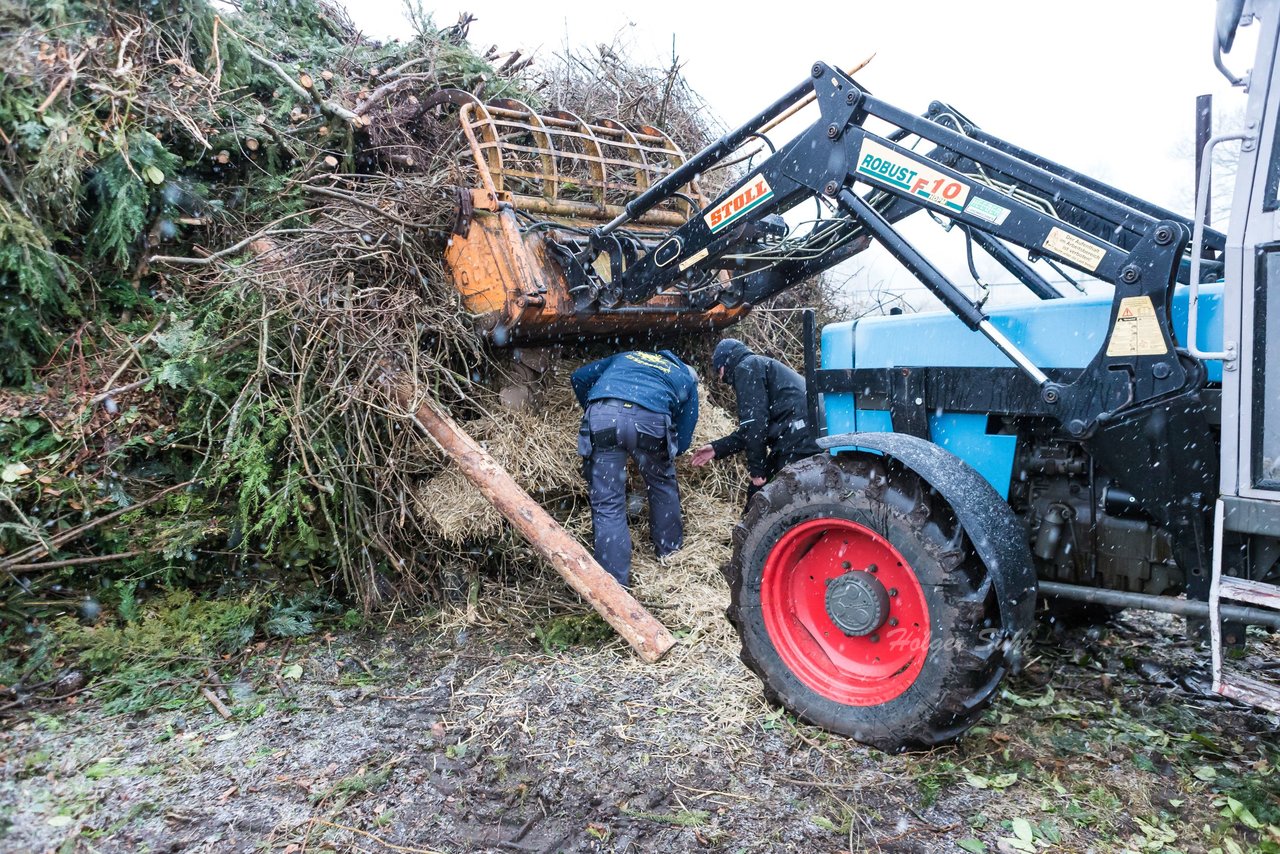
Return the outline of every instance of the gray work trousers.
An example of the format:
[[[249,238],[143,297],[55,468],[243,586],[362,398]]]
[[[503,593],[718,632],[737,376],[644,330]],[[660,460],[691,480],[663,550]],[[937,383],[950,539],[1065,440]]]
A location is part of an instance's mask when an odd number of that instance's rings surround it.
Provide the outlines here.
[[[632,545],[626,510],[627,459],[634,459],[647,486],[651,535],[657,556],[665,556],[683,545],[683,528],[674,461],[677,448],[670,417],[621,400],[608,399],[592,402],[583,417],[578,449],[584,460],[584,476],[589,484],[594,538],[594,557],[601,566],[623,585],[629,585]]]

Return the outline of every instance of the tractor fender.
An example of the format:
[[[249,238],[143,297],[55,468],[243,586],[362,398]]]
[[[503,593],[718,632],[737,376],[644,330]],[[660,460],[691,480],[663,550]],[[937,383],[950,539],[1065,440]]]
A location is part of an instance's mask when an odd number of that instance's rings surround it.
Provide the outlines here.
[[[819,438],[817,443],[822,449],[849,448],[878,452],[903,464],[926,482],[948,502],[989,572],[997,594],[999,611],[1004,628],[1016,639],[1024,638],[1034,624],[1037,582],[1026,531],[1007,503],[983,476],[963,460],[929,441],[906,434],[874,432],[857,432]]]

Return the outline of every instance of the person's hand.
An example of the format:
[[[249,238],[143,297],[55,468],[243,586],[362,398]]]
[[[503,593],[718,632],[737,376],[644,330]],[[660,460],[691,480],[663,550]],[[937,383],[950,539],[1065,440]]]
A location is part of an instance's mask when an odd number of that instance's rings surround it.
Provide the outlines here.
[[[767,481],[765,477],[756,477],[752,476],[751,479],[751,484],[757,487],[761,487],[765,485]]]
[[[715,451],[712,445],[708,444],[701,447],[695,451],[692,457],[691,462],[694,467],[703,467],[715,458]]]

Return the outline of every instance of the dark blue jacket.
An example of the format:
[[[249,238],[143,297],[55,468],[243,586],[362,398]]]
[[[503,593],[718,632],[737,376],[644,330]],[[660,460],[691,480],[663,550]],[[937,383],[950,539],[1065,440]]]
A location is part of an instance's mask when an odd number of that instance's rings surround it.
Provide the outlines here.
[[[651,411],[670,415],[678,440],[678,453],[684,453],[690,445],[699,410],[697,380],[692,371],[672,351],[665,350],[657,352],[629,351],[589,363],[574,371],[571,380],[576,397],[584,409],[592,401],[613,398],[634,403]]]

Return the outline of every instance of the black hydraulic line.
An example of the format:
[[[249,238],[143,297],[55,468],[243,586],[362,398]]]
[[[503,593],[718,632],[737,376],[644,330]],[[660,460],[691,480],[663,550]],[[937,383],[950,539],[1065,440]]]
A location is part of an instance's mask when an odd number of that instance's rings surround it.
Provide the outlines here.
[[[861,223],[882,245],[938,298],[958,318],[971,329],[982,334],[1015,365],[1043,389],[1048,389],[1050,382],[1046,374],[1036,365],[985,316],[979,306],[970,300],[926,258],[893,228],[891,224],[870,204],[846,187],[839,190],[837,200],[841,208],[858,219]]]
[[[1208,619],[1210,615],[1208,601],[1178,599],[1166,596],[1111,590],[1057,582],[1040,581],[1038,586],[1040,595],[1098,604],[1113,607],[1132,607],[1198,619]],[[1220,609],[1222,619],[1280,629],[1280,612],[1245,606],[1223,604]]]
[[[996,238],[979,229],[969,228],[966,232],[984,251],[998,262],[1033,293],[1042,300],[1060,299],[1063,295],[1029,265]]]
[[[625,224],[642,216],[656,205],[667,199],[676,190],[689,182],[708,167],[739,148],[745,141],[757,135],[757,131],[778,115],[799,101],[814,89],[814,78],[811,76],[769,107],[740,127],[726,134],[689,159],[647,190],[625,205],[624,213],[598,230],[600,234],[605,235]]]

